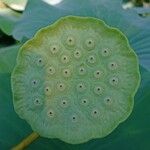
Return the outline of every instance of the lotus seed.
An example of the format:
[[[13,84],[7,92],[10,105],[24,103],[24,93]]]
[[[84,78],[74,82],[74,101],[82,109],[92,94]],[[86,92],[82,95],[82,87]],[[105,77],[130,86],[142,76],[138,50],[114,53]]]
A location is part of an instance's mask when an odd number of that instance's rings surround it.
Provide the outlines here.
[[[69,58],[65,55],[64,54],[61,58],[61,62],[64,63],[68,63],[69,62]]]
[[[78,116],[74,115],[72,117],[72,122],[75,122],[73,123],[77,122],[77,117]]]
[[[86,69],[84,67],[80,67],[79,70],[79,75],[85,75],[86,73]]]
[[[71,73],[69,69],[64,69],[63,72],[63,76],[66,77],[70,77],[71,75]]]
[[[54,54],[58,53],[59,49],[58,46],[54,45],[52,46],[51,46],[50,50],[52,54]]]
[[[74,52],[74,56],[77,60],[78,59],[82,56],[81,51],[77,50],[75,51]]]
[[[102,90],[101,86],[96,86],[94,89],[94,93],[98,95],[102,94]]]
[[[34,100],[34,104],[38,106],[42,105],[42,103],[40,99],[39,98],[35,98]]]
[[[87,50],[91,50],[94,49],[95,45],[94,39],[93,41],[90,37],[89,39],[86,40],[85,43]]]
[[[51,66],[48,68],[48,74],[52,75],[55,74],[55,68]]]
[[[45,86],[45,95],[49,96],[50,94],[51,96],[51,88],[47,86],[46,88]]]
[[[97,118],[99,115],[99,113],[97,109],[94,109],[91,114],[93,116],[91,117]]]
[[[74,46],[75,45],[75,41],[74,37],[70,36],[69,35],[66,41],[66,44],[69,46]]]
[[[64,83],[60,83],[57,85],[57,89],[60,91],[64,91],[66,87]]]
[[[47,115],[51,118],[55,117],[54,116],[54,112],[51,110],[50,109],[47,113]]]
[[[44,63],[42,59],[43,58],[39,58],[37,61],[37,66],[41,67],[45,64]]]
[[[96,60],[94,56],[92,54],[91,56],[89,56],[87,61],[89,62],[87,63],[93,64],[97,61]]]
[[[111,104],[112,103],[112,99],[110,97],[106,97],[104,100],[105,104]]]
[[[111,85],[117,85],[118,83],[118,78],[117,77],[113,77],[109,79],[111,80],[109,81]]]
[[[102,72],[100,70],[96,70],[94,73],[94,77],[98,79],[99,78],[101,77]]]
[[[83,105],[87,105],[88,101],[86,98],[82,98],[84,99],[81,99],[81,104]]]
[[[106,48],[104,49],[103,49],[101,53],[103,54],[101,55],[105,57],[110,55],[110,50]]]
[[[31,81],[33,89],[34,88],[35,88],[39,86],[39,79],[32,79]],[[30,86],[30,85],[29,84],[29,86]]]
[[[108,66],[110,70],[116,70],[117,68],[117,64],[115,62],[111,62],[111,64],[110,62]]]
[[[61,106],[64,107],[68,107],[68,100],[64,99],[62,99],[61,102]]]
[[[79,83],[77,86],[77,91],[79,92],[83,92],[86,88],[84,84],[85,83]]]

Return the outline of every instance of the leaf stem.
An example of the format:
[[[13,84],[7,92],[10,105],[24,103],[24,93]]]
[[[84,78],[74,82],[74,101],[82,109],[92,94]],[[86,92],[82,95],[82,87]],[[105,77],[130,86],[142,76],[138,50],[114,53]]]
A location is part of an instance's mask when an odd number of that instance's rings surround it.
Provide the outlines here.
[[[10,150],[22,150],[29,145],[35,140],[39,137],[39,133],[38,135],[36,132],[31,133],[28,137],[27,137],[24,139],[17,145]]]

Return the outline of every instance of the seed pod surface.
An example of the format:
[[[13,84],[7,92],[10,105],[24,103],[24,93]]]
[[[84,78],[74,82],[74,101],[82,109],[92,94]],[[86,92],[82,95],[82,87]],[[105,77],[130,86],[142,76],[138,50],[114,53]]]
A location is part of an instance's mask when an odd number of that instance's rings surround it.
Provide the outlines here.
[[[23,45],[19,52],[16,66],[13,71],[11,80],[12,84],[13,100],[15,110],[19,116],[27,121],[31,125],[32,129],[44,137],[53,138],[58,138],[68,143],[76,144],[85,142],[91,139],[104,137],[110,133],[122,122],[129,116],[133,108],[134,96],[139,85],[140,79],[139,69],[137,57],[133,50],[130,47],[127,38],[117,29],[109,27],[102,21],[98,19],[90,17],[84,17],[68,16],[60,19],[55,23],[38,31],[34,37]]]

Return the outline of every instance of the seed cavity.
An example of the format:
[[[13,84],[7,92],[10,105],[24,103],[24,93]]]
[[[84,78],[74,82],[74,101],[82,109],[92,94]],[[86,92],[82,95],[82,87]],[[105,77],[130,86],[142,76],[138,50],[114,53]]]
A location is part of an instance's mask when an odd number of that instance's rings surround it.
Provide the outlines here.
[[[52,75],[55,74],[56,71],[54,67],[52,66],[50,66],[50,68],[49,66],[47,70],[48,74]]]
[[[94,73],[94,77],[98,79],[99,78],[101,77],[102,73],[100,70],[96,70]]]
[[[50,111],[49,109],[47,113],[48,117],[53,118],[55,114],[54,115],[54,111],[50,109]]]
[[[54,54],[58,53],[59,49],[60,48],[56,45],[52,45],[50,48],[51,53]]]
[[[118,66],[117,65],[115,62],[112,62],[108,64],[108,68],[111,70],[116,70]]]
[[[79,59],[82,55],[81,51],[77,50],[75,51],[74,52],[74,57],[77,59]]]
[[[92,117],[97,118],[99,116],[99,112],[98,109],[93,109],[91,113]]]
[[[73,122],[77,122],[77,115],[75,114],[71,116],[72,123]]]
[[[46,86],[45,89],[45,95],[50,96],[52,93],[52,91],[50,87],[48,86]]]
[[[87,50],[91,50],[94,49],[95,45],[95,41],[91,38],[88,38],[85,42],[85,43]]]
[[[101,52],[102,56],[106,57],[110,55],[110,50],[107,48],[104,49],[103,48]]]
[[[68,100],[66,99],[62,99],[61,102],[61,107],[68,107]]]
[[[86,106],[88,103],[88,99],[84,98],[81,99],[81,104]]]
[[[44,62],[42,58],[38,58],[36,62],[37,66],[40,67],[44,66]]]
[[[62,55],[61,58],[61,62],[64,63],[68,63],[69,61],[69,57],[66,55]]]
[[[74,46],[75,44],[75,38],[72,36],[68,36],[66,40],[66,44],[69,46]]]
[[[89,62],[87,63],[93,64],[97,61],[96,60],[95,56],[91,55],[90,55],[87,60]]]
[[[117,77],[112,77],[111,79],[110,77],[109,83],[114,86],[118,84],[119,80]]]
[[[102,94],[102,90],[101,86],[95,86],[94,89],[94,93],[98,95]]]
[[[71,71],[68,69],[63,69],[63,71],[62,72],[64,77],[70,77],[71,75]]]
[[[59,83],[58,85],[57,83],[57,89],[60,91],[64,91],[66,87],[67,86],[63,83]]]
[[[78,69],[79,75],[85,75],[86,74],[86,70],[85,67],[79,67],[79,71]]]
[[[35,99],[34,97],[34,105],[39,106],[41,106],[43,104],[40,98],[36,97]]]
[[[39,86],[39,79],[32,79],[31,82],[32,87],[35,88]]]
[[[82,92],[86,90],[86,87],[84,83],[80,83],[76,85],[78,86],[76,87],[78,92]]]
[[[104,98],[104,102],[107,106],[108,105],[112,104],[112,100],[111,97],[106,97]]]

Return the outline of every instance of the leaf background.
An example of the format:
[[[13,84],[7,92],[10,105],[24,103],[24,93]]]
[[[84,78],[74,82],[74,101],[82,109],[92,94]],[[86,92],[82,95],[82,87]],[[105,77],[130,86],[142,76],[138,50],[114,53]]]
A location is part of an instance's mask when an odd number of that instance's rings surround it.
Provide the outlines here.
[[[32,38],[36,31],[42,27],[49,25],[62,16],[71,15],[93,16],[101,19],[111,26],[119,28],[128,38],[131,45],[138,55],[140,62],[140,67],[141,75],[142,79],[140,87],[135,97],[135,104],[134,109],[130,117],[124,122],[119,125],[111,134],[104,138],[92,140],[86,143],[78,145],[72,145],[68,144],[56,139],[52,139],[40,138],[28,147],[27,150],[73,150],[115,150],[119,149],[126,150],[150,150],[150,111],[149,107],[150,103],[150,44],[150,18],[143,18],[139,17],[136,11],[132,10],[126,11],[122,9],[120,0],[111,1],[109,0],[65,0],[61,3],[55,6],[51,6],[47,4],[40,0],[29,0],[26,9],[23,14],[19,21],[15,22],[13,29],[5,33],[13,34],[14,38],[22,42]],[[30,126],[23,120],[18,117],[13,108],[12,99],[11,87],[10,82],[10,77],[12,69],[15,64],[16,56],[19,46],[17,45],[3,49],[4,50],[0,49],[0,150],[8,150],[29,134],[32,132]],[[13,62],[10,61],[11,55]],[[6,64],[6,60],[8,61]]]

